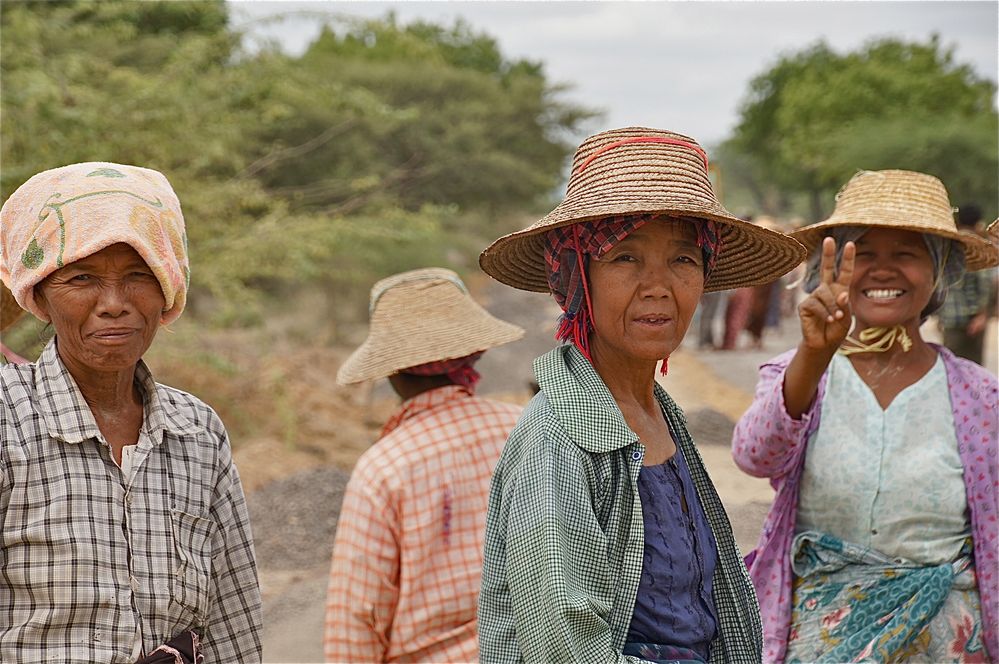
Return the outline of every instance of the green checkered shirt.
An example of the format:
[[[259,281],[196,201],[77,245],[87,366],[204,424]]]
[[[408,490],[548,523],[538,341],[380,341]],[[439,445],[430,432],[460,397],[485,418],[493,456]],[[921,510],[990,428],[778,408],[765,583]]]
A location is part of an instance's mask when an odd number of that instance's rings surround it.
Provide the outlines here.
[[[636,485],[645,449],[626,423],[614,399],[593,367],[574,346],[564,345],[538,358],[533,366],[541,391],[530,403],[509,438],[493,477],[487,517],[483,578],[479,604],[479,635],[481,662],[636,662],[640,660],[622,655],[640,581],[644,544],[643,512]],[[757,599],[735,542],[727,516],[687,430],[685,416],[661,387],[654,388],[672,433],[683,454],[717,544],[719,560],[713,578],[713,595],[720,633],[711,645],[711,662],[761,662],[762,632]]]

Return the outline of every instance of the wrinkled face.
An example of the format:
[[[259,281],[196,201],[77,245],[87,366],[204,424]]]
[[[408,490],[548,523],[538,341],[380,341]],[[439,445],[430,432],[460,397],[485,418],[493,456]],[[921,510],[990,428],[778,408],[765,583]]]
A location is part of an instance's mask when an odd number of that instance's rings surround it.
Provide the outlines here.
[[[855,269],[850,290],[850,303],[860,329],[877,326],[893,326],[899,324],[918,323],[922,311],[927,305],[932,295],[934,286],[933,261],[920,233],[896,229],[873,228],[857,240]]]
[[[149,347],[156,333],[165,304],[165,300],[159,282],[145,262],[131,246],[119,243],[67,265],[52,273],[36,287],[36,299],[40,307],[49,317],[56,332],[60,355],[67,364],[97,371],[110,371],[126,369],[135,365]]]
[[[704,264],[702,252],[696,242],[696,231],[690,223],[670,220],[650,222],[637,229],[599,259],[591,258],[589,266],[590,288],[593,311],[594,332],[591,342],[595,355],[609,359],[614,356],[624,359],[657,361],[670,355],[681,343],[703,291],[704,283]]]

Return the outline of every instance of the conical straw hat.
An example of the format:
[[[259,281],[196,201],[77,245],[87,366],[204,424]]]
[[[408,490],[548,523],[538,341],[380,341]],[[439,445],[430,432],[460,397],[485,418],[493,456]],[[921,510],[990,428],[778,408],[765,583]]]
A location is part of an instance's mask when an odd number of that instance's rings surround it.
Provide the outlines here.
[[[713,291],[767,283],[780,277],[800,263],[807,255],[799,243],[785,235],[744,221],[726,210],[715,196],[708,174],[706,155],[693,139],[666,130],[632,127],[606,131],[587,138],[576,151],[564,200],[550,213],[530,227],[498,239],[482,252],[479,263],[484,271],[499,281],[519,289],[541,292],[548,292],[544,255],[545,233],[553,228],[611,216],[647,213],[694,217],[718,222],[722,242],[716,266],[705,282],[705,291]]]
[[[24,314],[24,310],[19,307],[11,291],[0,281],[0,331],[8,328]]]
[[[993,244],[973,233],[958,230],[954,218],[954,211],[943,183],[931,175],[905,170],[885,170],[881,171],[861,171],[848,181],[836,196],[836,204],[832,215],[823,221],[790,233],[811,251],[818,247],[830,228],[841,226],[864,226],[899,229],[932,234],[958,241],[964,245],[966,270],[973,271],[993,266],[999,262],[999,252]]]
[[[523,329],[495,318],[475,302],[456,273],[443,268],[425,268],[397,274],[379,281],[372,288],[369,307],[370,321],[368,338],[342,365],[337,376],[337,383],[344,385],[389,376],[403,369],[426,363],[462,357],[519,339],[525,334]]]

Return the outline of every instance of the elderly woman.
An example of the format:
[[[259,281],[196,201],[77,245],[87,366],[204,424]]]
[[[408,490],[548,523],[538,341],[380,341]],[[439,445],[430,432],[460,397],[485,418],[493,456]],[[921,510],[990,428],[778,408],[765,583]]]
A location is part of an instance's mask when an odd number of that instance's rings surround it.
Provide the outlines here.
[[[762,637],[757,602],[723,508],[687,430],[682,412],[655,380],[656,367],[680,345],[702,292],[767,282],[784,274],[804,258],[801,245],[785,236],[744,222],[723,209],[711,189],[705,152],[690,138],[658,129],[632,128],[603,132],[587,139],[576,152],[565,201],[531,228],[500,238],[482,253],[480,264],[489,275],[520,289],[551,292],[564,313],[556,336],[566,343],[534,361],[539,391],[511,434],[494,475],[489,504],[479,618],[482,662],[759,661]]]
[[[756,551],[747,559],[760,600],[765,629],[765,661],[979,662],[997,658],[999,575],[997,571],[997,380],[986,370],[922,339],[919,326],[942,302],[948,289],[964,272],[997,264],[997,250],[985,240],[956,230],[947,193],[940,181],[928,175],[898,170],[859,173],[840,191],[832,218],[792,234],[813,250],[804,284],[809,295],[799,307],[802,339],[797,348],[763,365],[755,401],[736,427],[732,448],[737,465],[754,476],[769,477],[777,493]]]
[[[22,307],[53,326],[56,335],[35,363],[0,366],[0,662],[123,662],[260,662],[260,599],[247,510],[225,428],[213,410],[193,396],[156,383],[142,359],[161,325],[174,321],[184,309],[189,276],[183,217],[177,198],[163,174],[148,169],[108,163],[81,163],[43,172],[26,181],[3,205],[0,275]]]

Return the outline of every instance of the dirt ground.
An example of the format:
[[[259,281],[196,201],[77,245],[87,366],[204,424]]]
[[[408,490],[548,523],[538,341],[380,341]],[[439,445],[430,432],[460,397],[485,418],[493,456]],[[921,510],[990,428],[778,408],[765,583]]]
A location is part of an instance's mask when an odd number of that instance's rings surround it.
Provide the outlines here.
[[[239,446],[235,456],[247,489],[264,598],[264,654],[266,662],[321,662],[324,598],[332,541],[343,490],[355,459],[375,440],[380,426],[397,402],[385,382],[347,389],[335,386],[334,375],[347,350],[343,349],[291,354],[281,362],[284,375],[302,374],[303,380],[295,381],[284,396],[306,406],[314,416],[295,424],[298,437],[313,441],[307,445],[283,445],[275,452],[273,439],[250,441]],[[787,319],[780,330],[770,332],[763,349],[723,352],[697,350],[689,338],[670,360],[670,372],[662,384],[686,413],[692,433],[728,513],[740,548],[746,553],[754,546],[773,493],[766,480],[749,477],[735,467],[729,451],[733,424],[750,404],[759,363],[797,344],[797,320]],[[547,296],[508,289],[485,278],[469,284],[479,300],[494,314],[527,329],[525,339],[488,352],[477,366],[483,374],[479,394],[522,404],[530,399],[531,360],[553,347],[552,333],[558,310]],[[986,366],[995,373],[999,351],[995,321],[989,330]],[[931,321],[923,331],[928,340],[939,340]]]

